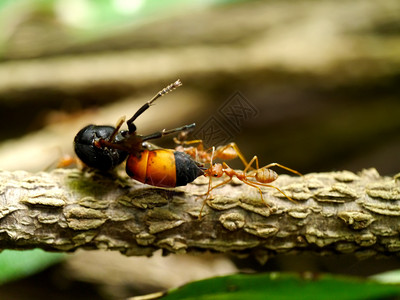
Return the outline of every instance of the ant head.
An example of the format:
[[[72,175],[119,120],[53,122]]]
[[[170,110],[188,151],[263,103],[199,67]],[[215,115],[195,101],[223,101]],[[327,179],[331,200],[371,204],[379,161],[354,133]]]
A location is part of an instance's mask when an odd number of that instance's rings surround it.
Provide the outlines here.
[[[221,177],[223,174],[223,168],[222,164],[218,163],[211,165],[209,169],[206,171],[205,172],[208,176],[217,177]]]
[[[77,155],[83,163],[90,167],[104,171],[112,169],[123,162],[128,157],[128,153],[124,151],[105,147],[100,147],[95,144],[101,139],[108,140],[113,135],[115,128],[111,126],[104,126],[88,125],[80,130],[74,138],[74,148]],[[115,136],[114,140],[115,142],[123,140],[125,138],[120,133]]]

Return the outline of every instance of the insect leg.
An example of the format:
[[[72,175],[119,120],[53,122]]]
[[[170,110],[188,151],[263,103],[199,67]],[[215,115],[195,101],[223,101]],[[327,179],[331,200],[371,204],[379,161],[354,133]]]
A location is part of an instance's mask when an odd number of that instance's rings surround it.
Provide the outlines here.
[[[261,188],[259,186],[258,187],[256,183],[249,181],[245,179],[244,178],[243,182],[248,185],[258,189],[258,190],[260,194],[261,200],[265,203],[268,208],[270,208],[270,205],[265,201],[263,197]]]
[[[144,141],[152,139],[157,139],[163,137],[163,136],[187,130],[195,127],[195,123],[191,123],[193,124],[186,125],[172,129],[167,130],[165,129],[162,130],[149,135],[145,136],[142,137],[142,141]]]
[[[246,166],[243,172],[246,174],[246,173],[251,166],[255,161],[256,164],[256,170],[260,169],[259,168],[258,157],[256,156],[254,156]]]
[[[256,186],[258,187],[260,186],[269,187],[273,188],[277,190],[286,197],[286,198],[294,203],[298,203],[298,202],[294,200],[282,191],[282,190],[275,186],[268,184],[267,184],[256,182],[251,181],[247,180],[242,181],[252,186]]]
[[[206,198],[203,201],[201,209],[199,215],[199,221],[201,218],[202,212],[208,199],[209,199],[209,195],[212,190],[218,187],[228,183],[232,180],[232,177],[227,179],[227,180],[223,181],[225,182],[220,183],[213,187],[211,187],[212,183],[212,177],[209,177],[209,179],[208,190],[206,194]]]
[[[122,117],[118,120],[115,128],[111,135],[107,140],[111,142],[113,142],[116,135],[117,135],[125,120],[125,116]]]
[[[302,174],[295,170],[287,167],[278,163],[271,163],[267,165],[262,168],[272,168],[270,167],[276,166],[291,172],[297,175],[302,176],[303,176]]]

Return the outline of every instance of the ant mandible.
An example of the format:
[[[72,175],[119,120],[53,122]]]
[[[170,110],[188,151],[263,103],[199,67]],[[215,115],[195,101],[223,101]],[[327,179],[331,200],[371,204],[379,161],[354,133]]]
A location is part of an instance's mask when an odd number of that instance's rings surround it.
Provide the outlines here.
[[[182,85],[181,81],[178,80],[160,91],[150,100],[140,107],[136,113],[127,121],[128,131],[124,130],[120,131],[121,127],[125,121],[125,118],[121,118],[117,123],[116,127],[106,126],[89,125],[81,129],[74,138],[74,148],[77,155],[83,163],[90,167],[104,171],[113,169],[127,159],[126,166],[126,171],[129,176],[140,182],[155,186],[164,187],[170,187],[183,186],[191,182],[204,173],[201,168],[201,164],[192,159],[191,156],[185,153],[170,149],[161,149],[149,150],[145,145],[147,140],[157,139],[167,135],[191,129],[195,127],[195,123],[172,129],[159,131],[149,135],[143,136],[137,134],[134,122],[138,117],[152,105],[154,101]]]
[[[209,177],[208,189],[199,214],[199,219],[212,190],[228,183],[233,180],[234,176],[244,183],[255,188],[259,191],[261,199],[269,209],[269,204],[264,200],[261,188],[261,186],[275,188],[289,200],[296,203],[292,198],[285,194],[282,190],[275,186],[268,184],[278,179],[278,174],[270,168],[276,166],[291,172],[300,176],[304,176],[297,171],[277,163],[271,163],[261,168],[259,166],[258,157],[254,156],[249,163],[246,164],[244,171],[236,171],[229,167],[225,162],[213,164],[213,161],[215,150],[213,146],[210,162],[210,167],[204,171],[204,176]],[[229,178],[214,186],[212,186],[212,177],[218,178],[223,176],[225,174]],[[255,161],[256,168],[249,171]],[[256,181],[249,180],[249,178],[254,178]],[[238,151],[238,156],[242,155],[240,151]]]

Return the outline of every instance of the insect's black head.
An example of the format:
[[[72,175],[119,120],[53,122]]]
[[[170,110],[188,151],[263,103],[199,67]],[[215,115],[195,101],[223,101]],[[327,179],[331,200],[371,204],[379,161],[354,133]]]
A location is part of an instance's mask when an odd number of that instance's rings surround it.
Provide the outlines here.
[[[88,125],[80,130],[74,138],[74,148],[76,153],[80,160],[88,166],[97,169],[106,171],[114,168],[123,162],[128,157],[128,153],[124,151],[105,147],[99,147],[95,145],[95,141],[102,139],[109,139],[115,129],[113,126],[104,126]],[[114,140],[117,142],[123,138],[121,134],[117,134]]]

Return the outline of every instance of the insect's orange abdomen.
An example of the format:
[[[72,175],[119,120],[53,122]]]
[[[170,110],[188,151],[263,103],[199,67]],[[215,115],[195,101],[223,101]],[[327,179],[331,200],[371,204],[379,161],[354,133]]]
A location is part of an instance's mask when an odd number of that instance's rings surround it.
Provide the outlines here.
[[[145,183],[146,179],[147,167],[148,153],[150,152],[146,150],[141,152],[136,156],[134,155],[130,155],[127,160],[126,165],[126,171],[129,176],[143,183]]]
[[[176,187],[176,170],[174,152],[173,150],[165,149],[159,149],[151,151],[143,150],[138,156],[132,155],[129,156],[126,164],[126,171],[129,176],[143,183],[155,186],[164,187]]]

